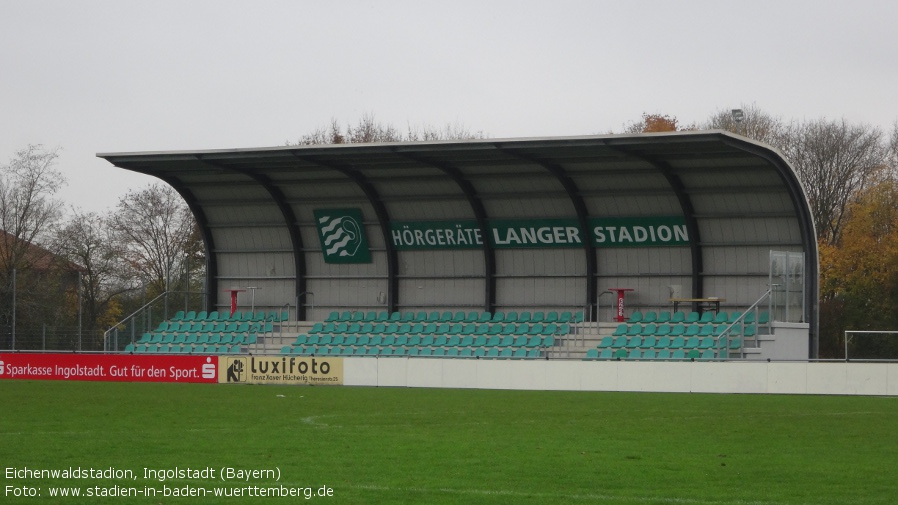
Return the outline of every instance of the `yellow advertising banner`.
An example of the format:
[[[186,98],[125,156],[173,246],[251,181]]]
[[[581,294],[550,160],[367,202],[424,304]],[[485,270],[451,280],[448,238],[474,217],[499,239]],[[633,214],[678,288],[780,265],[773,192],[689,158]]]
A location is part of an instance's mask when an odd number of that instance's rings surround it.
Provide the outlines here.
[[[306,385],[343,385],[343,358],[284,356],[220,356],[219,360],[218,383],[267,384]]]

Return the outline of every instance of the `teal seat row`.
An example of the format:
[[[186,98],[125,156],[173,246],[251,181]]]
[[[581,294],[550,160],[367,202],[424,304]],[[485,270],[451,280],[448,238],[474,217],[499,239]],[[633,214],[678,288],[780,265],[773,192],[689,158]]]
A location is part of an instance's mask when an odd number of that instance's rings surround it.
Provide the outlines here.
[[[299,335],[293,345],[299,346],[303,345],[390,346],[408,346],[415,347],[419,346],[452,347],[506,347],[510,346],[543,347],[552,347],[555,343],[555,336],[532,335],[478,336],[468,336],[424,335],[400,336],[388,335],[336,335],[324,334],[322,335]]]
[[[627,323],[655,323],[659,324],[664,323],[703,323],[726,324],[735,323],[743,313],[739,311],[728,312],[722,311],[715,313],[711,311],[705,311],[701,313],[693,311],[687,313],[679,311],[673,313],[664,311],[659,312],[649,311],[644,313],[640,311],[634,311],[628,319]],[[769,316],[768,312],[760,312],[757,323],[763,325],[769,323]],[[747,324],[751,324],[755,323],[755,312],[748,312],[742,321]]]
[[[160,345],[152,344],[128,344],[123,351],[127,353],[144,354],[239,354],[241,349],[240,345],[194,345],[190,344],[180,345],[170,345],[164,344]]]
[[[584,360],[631,360],[654,361],[685,360],[699,360],[703,361],[719,359],[717,350],[713,349],[619,349],[616,350],[609,348],[603,349],[594,348],[588,350]]]
[[[611,335],[616,337],[623,336],[646,336],[684,336],[688,337],[695,336],[720,336],[730,325],[728,324],[704,324],[692,323],[687,325],[683,323],[671,324],[660,324],[650,323],[646,324],[636,323],[621,323]],[[757,330],[756,325],[744,325],[740,323],[733,326],[728,333],[732,335],[751,337],[755,335]]]
[[[156,334],[145,333],[137,342],[139,344],[243,344],[245,345],[257,343],[257,334],[252,334],[226,333],[222,334],[189,333],[167,334],[154,333]]]
[[[179,311],[169,320],[178,322],[185,321],[214,321],[259,322],[275,322],[286,321],[290,318],[288,311],[283,311],[279,312],[275,311],[258,311],[254,312],[250,311],[237,311],[232,315],[227,311],[213,311],[209,312],[203,311]]]
[[[658,337],[654,336],[635,336],[631,337],[623,336],[614,337],[605,336],[596,348],[601,349],[681,349],[685,348],[706,349],[728,347],[732,349],[739,349],[742,345],[742,338],[738,336],[718,338],[711,336],[693,336],[689,337],[679,336],[675,337],[667,336]]]
[[[308,334],[338,334],[429,335],[517,335],[564,335],[571,332],[571,325],[566,323],[447,323],[365,323],[327,322],[329,323],[315,323]]]
[[[292,355],[319,356],[377,356],[416,357],[420,356],[429,357],[439,357],[517,359],[538,359],[543,357],[543,351],[538,348],[465,348],[382,346],[286,346],[281,350],[281,354]]]
[[[424,311],[414,312],[410,311],[402,312],[371,311],[365,312],[335,311],[330,313],[324,322],[418,322],[425,323],[429,322],[470,323],[528,322],[539,323],[578,323],[583,321],[583,313],[570,311],[559,312],[553,311],[545,312],[541,311],[529,312],[502,311],[490,312],[472,311],[468,312],[460,311],[434,311],[428,312]]]
[[[192,332],[203,332],[207,333],[220,332],[242,333],[253,332],[273,332],[273,322],[257,321],[252,322],[248,321],[163,321],[154,331],[157,333]]]

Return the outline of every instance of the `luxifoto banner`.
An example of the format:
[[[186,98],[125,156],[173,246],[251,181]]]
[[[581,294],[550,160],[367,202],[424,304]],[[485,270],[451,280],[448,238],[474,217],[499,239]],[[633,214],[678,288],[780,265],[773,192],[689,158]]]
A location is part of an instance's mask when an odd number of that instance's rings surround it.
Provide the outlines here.
[[[0,353],[0,379],[106,381],[141,382],[175,382],[218,383],[218,356],[140,355],[121,354],[15,353]]]
[[[391,236],[394,247],[398,250],[471,249],[481,248],[486,240],[494,249],[521,248],[581,248],[587,239],[596,247],[657,247],[688,246],[690,242],[685,220],[682,216],[650,216],[646,217],[628,217],[594,218],[588,221],[589,229],[585,232],[581,228],[577,219],[490,220],[485,234],[476,221],[419,221],[393,222],[391,226]]]

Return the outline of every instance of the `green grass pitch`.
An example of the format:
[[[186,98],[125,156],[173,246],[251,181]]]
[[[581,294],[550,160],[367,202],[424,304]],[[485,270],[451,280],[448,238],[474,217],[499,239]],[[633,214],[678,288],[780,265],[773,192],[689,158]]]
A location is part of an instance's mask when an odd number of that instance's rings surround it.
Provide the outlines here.
[[[463,504],[691,504],[695,505],[892,504],[898,500],[898,398],[746,395],[659,394],[328,387],[247,386],[173,384],[4,381],[0,383],[0,450],[5,486],[39,488],[40,497],[17,496],[6,488],[3,503],[115,504],[242,503]],[[189,486],[218,488],[330,487],[333,497],[293,498],[244,495],[238,498],[157,496],[50,498],[51,487],[78,488],[100,493],[116,488],[161,488],[185,489]],[[246,481],[145,478],[145,469],[177,469],[220,469],[279,470],[278,483],[260,472]],[[63,469],[70,468],[132,470],[133,479],[10,479],[9,469]]]

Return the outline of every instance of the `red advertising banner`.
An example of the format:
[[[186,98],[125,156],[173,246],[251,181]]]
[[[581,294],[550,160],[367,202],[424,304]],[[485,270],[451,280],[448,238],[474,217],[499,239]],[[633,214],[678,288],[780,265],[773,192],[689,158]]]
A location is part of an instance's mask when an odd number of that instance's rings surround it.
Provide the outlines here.
[[[140,355],[116,354],[78,354],[0,353],[0,379],[45,380],[121,381],[128,382],[177,382],[218,383],[218,356]]]

